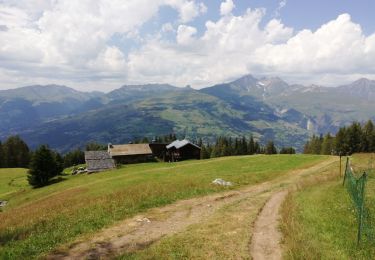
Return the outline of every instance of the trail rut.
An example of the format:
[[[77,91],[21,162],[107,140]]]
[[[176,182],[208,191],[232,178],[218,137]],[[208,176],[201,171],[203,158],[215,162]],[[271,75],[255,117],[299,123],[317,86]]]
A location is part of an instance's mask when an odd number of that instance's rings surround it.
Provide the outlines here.
[[[270,260],[277,260],[282,259],[282,252],[281,248],[280,243],[282,236],[278,229],[279,219],[280,218],[279,209],[287,194],[287,190],[283,190],[274,194],[265,205],[258,217],[255,223],[254,228],[250,251],[251,255],[254,260],[261,260],[265,259]]]
[[[277,192],[286,188],[289,184],[294,183],[300,178],[313,173],[320,169],[328,166],[338,160],[335,157],[306,169],[290,171],[288,174],[270,181],[247,187],[240,189],[187,200],[182,200],[172,204],[159,208],[152,209],[143,214],[125,220],[99,232],[94,237],[84,238],[66,247],[47,256],[46,259],[109,259],[121,253],[132,252],[146,247],[166,236],[172,235],[182,231],[192,224],[198,223],[209,217],[217,210],[223,206],[248,197],[256,196],[262,193],[273,189]]]

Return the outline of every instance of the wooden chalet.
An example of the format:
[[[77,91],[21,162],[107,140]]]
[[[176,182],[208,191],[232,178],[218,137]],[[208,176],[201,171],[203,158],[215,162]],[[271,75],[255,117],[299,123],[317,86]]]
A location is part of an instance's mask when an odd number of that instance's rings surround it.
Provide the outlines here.
[[[153,161],[154,159],[153,153],[151,149],[149,144],[125,144],[115,145],[109,144],[108,147],[108,154],[113,158],[116,163],[117,164],[121,164],[138,163],[142,162]]]
[[[200,153],[201,149],[200,147],[185,139],[183,140],[177,140],[166,146],[167,152],[168,155],[171,161],[176,161],[192,159],[200,159]]]

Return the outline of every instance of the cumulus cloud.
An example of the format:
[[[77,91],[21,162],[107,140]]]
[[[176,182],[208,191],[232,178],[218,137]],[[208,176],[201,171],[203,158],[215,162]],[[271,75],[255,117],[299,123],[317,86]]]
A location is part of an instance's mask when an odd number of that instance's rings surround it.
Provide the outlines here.
[[[362,77],[375,77],[375,34],[365,36],[360,25],[352,21],[349,14],[343,14],[323,25],[315,31],[307,29],[296,32],[277,18],[265,21],[265,9],[247,9],[242,15],[232,15],[234,4],[227,0],[221,4],[221,17],[215,21],[207,21],[203,29],[190,22],[206,11],[207,7],[199,1],[181,0],[170,0],[88,1],[42,1],[28,11],[15,1],[10,5],[0,4],[0,88],[38,83],[63,83],[74,86],[94,87],[103,86],[112,88],[128,83],[164,82],[182,86],[202,87],[228,80],[250,73],[257,75],[277,75],[287,80],[301,83],[336,84]],[[177,10],[178,17],[176,21],[169,21],[159,25],[160,31],[143,36],[141,30],[143,25],[157,16],[159,8],[166,5]],[[130,39],[136,42],[136,47],[126,39]]]
[[[193,27],[184,25],[180,25],[178,28],[177,33],[177,43],[183,45],[191,44],[194,39],[194,35],[197,33],[197,29]]]
[[[135,73],[131,73],[129,77],[146,78],[156,81],[170,82],[183,86],[187,84],[191,84],[196,87],[200,87],[228,80],[249,73],[260,75],[278,75],[288,80],[304,83],[337,84],[363,76],[375,75],[375,34],[366,37],[363,33],[360,26],[352,21],[350,15],[344,14],[325,24],[315,31],[305,30],[294,33],[293,29],[286,26],[279,20],[275,19],[270,20],[263,28],[260,23],[264,17],[264,9],[249,9],[241,16],[224,16],[217,21],[208,21],[203,36],[197,37],[195,28],[183,26],[179,27],[177,38],[177,45],[152,41],[145,44],[140,51],[134,53],[129,57]],[[151,68],[158,68],[155,73],[147,69],[147,75],[143,75],[144,64]],[[184,43],[184,48],[179,48],[180,43]],[[165,57],[161,60],[157,57]]]
[[[128,42],[117,40],[116,43],[122,46],[113,46],[113,37],[123,38],[139,38],[138,30],[147,22],[157,15],[160,6],[169,6],[175,9],[178,13],[181,21],[188,22],[206,11],[206,6],[199,1],[183,0],[132,0],[124,1],[120,0],[108,1],[103,0],[97,1],[84,0],[80,1],[63,1],[27,0],[14,1],[10,0],[6,3],[0,3],[0,69],[4,75],[13,75],[16,70],[23,77],[37,78],[41,76],[50,77],[52,81],[62,78],[69,80],[79,75],[85,75],[88,81],[93,78],[98,79],[98,70],[102,70],[99,75],[111,75],[118,76],[120,71],[123,70],[123,82],[127,76],[127,53],[123,51],[127,46]],[[173,25],[166,25],[164,30],[173,30]],[[54,69],[56,73],[50,73]],[[4,88],[9,86],[0,86]]]
[[[232,0],[225,0],[225,2],[222,2],[220,6],[220,14],[223,15],[227,15],[231,13],[235,6]]]
[[[314,32],[305,29],[289,39],[286,43],[277,45],[268,44],[257,49],[254,54],[255,62],[257,66],[261,66],[268,70],[275,70],[281,73],[291,73],[299,72],[303,73],[320,74],[328,73],[337,74],[360,73],[361,71],[375,73],[375,64],[372,60],[375,58],[374,35],[368,37],[364,36],[360,26],[352,22],[349,14],[343,14],[336,19],[327,23]]]
[[[195,1],[175,0],[167,0],[167,3],[176,8],[179,12],[180,21],[183,23],[189,22],[193,20],[193,19],[201,14],[205,13],[207,10],[207,8],[204,3],[200,2],[201,3],[196,3]]]

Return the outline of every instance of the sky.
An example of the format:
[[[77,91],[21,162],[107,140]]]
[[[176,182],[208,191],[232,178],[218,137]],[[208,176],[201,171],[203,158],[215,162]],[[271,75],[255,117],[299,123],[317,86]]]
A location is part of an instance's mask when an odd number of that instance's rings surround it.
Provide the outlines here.
[[[126,84],[167,83],[180,87],[188,85],[197,89],[232,80],[247,74],[262,77],[278,76],[290,83],[313,84],[332,86],[348,83],[362,77],[375,79],[375,24],[373,16],[375,9],[375,0],[216,0],[60,0],[0,0],[0,90],[36,84],[60,84],[84,91],[109,91]]]

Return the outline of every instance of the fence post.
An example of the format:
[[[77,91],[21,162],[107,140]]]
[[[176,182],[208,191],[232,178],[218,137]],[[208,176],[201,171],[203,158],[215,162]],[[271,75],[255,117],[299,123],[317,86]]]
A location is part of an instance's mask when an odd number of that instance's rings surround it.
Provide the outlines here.
[[[342,171],[342,156],[340,151],[339,157],[340,155],[340,159],[339,174],[339,179],[341,177]]]
[[[345,169],[343,183],[344,186],[345,184],[346,176],[348,164],[349,162],[349,157],[347,157]]]
[[[361,193],[360,195],[361,199],[361,203],[359,211],[358,227],[357,244],[358,246],[359,244],[362,233],[363,223],[364,208],[365,196],[364,197],[365,191],[365,184],[367,179],[367,175],[366,172],[364,172],[360,179],[361,183]]]

